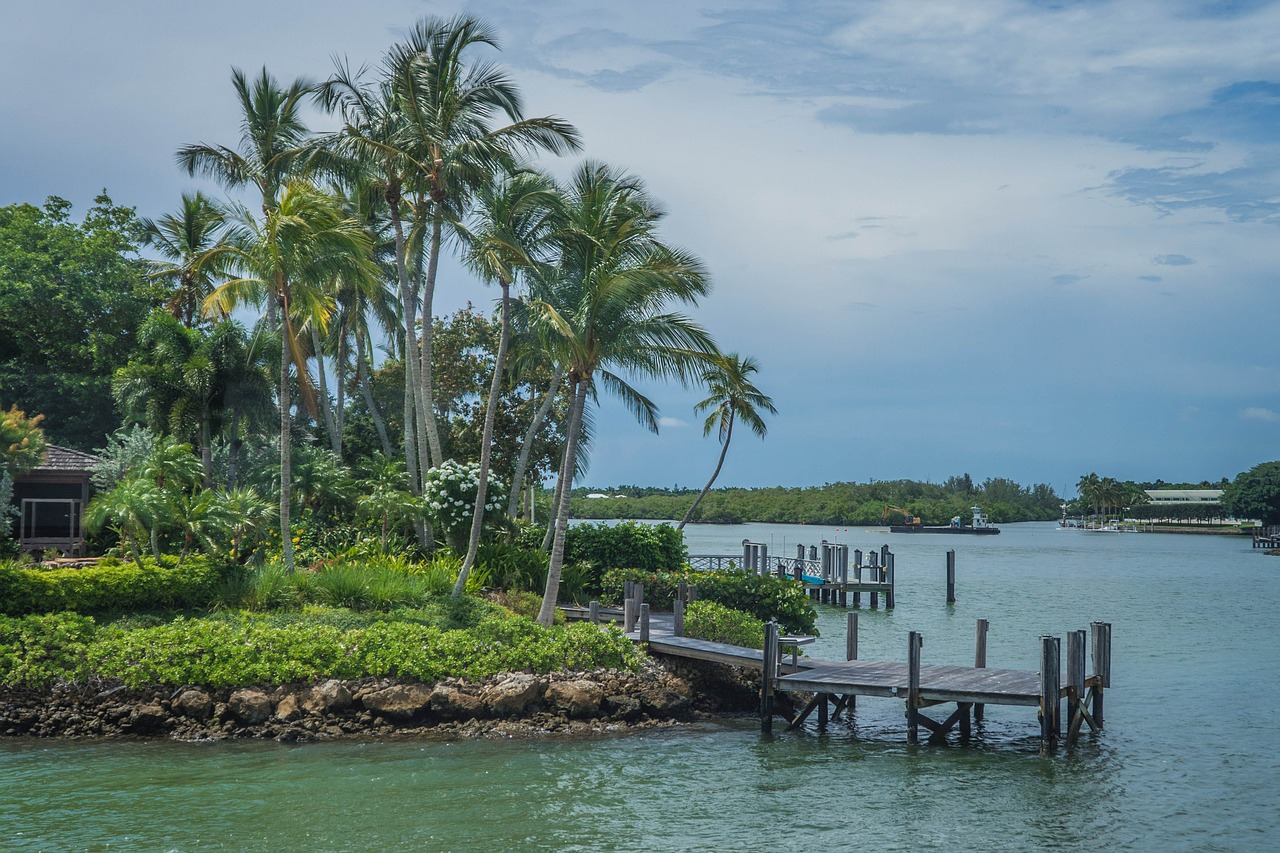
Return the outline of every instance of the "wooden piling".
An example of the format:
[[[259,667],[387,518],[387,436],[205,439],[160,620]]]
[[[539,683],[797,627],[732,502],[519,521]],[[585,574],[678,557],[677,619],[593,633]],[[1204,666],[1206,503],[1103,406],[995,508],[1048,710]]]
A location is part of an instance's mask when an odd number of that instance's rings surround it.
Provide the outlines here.
[[[589,619],[592,624],[599,624],[600,620],[599,610],[600,608],[600,604],[598,600],[593,600],[589,602]]]
[[[773,692],[778,660],[780,652],[778,622],[772,621],[765,623],[765,633],[762,668],[761,702],[760,706],[761,724],[761,731],[767,733],[772,731],[772,724],[774,697]]]
[[[954,549],[949,549],[946,553],[946,601],[949,605],[955,603],[956,565],[956,554]]]
[[[698,600],[699,594],[697,585],[689,585],[687,593],[687,602],[689,603]]]
[[[895,555],[891,553],[887,553],[887,563],[885,581],[888,585],[885,595],[886,599],[885,605],[887,609],[894,609],[895,605]]]
[[[1094,681],[1092,707],[1091,711],[1094,722],[1099,727],[1104,726],[1104,715],[1103,700],[1104,688],[1110,688],[1111,658],[1111,623],[1096,621],[1091,624],[1092,661],[1094,673]]]
[[[975,668],[981,669],[986,668],[987,648],[987,636],[989,628],[989,621],[985,619],[977,619],[975,658]],[[981,703],[975,703],[973,707],[973,716],[975,721],[980,722],[984,720],[985,712],[985,705]]]
[[[854,612],[848,612],[847,617],[846,660],[850,661],[857,660],[858,652],[858,614]],[[852,709],[856,708],[856,695],[846,695],[845,702],[845,707]]]
[[[678,585],[677,592],[677,599],[683,603],[688,601],[688,584],[686,580],[681,580]]]
[[[635,630],[637,618],[636,600],[632,597],[627,597],[624,602],[624,623],[623,628],[624,632],[629,633]]]
[[[854,576],[856,583],[861,583],[863,562],[863,552],[859,549],[855,549],[853,559]],[[855,589],[853,601],[856,607],[861,607],[861,592]]]
[[[1067,633],[1066,674],[1066,684],[1071,690],[1068,694],[1066,719],[1068,723],[1068,742],[1074,739],[1073,731],[1079,731],[1076,721],[1085,692],[1086,642],[1086,633],[1083,629]]]
[[[1041,688],[1040,712],[1041,734],[1041,751],[1046,754],[1052,750],[1059,733],[1058,725],[1060,700],[1060,638],[1044,635],[1041,639],[1041,664],[1040,668]]]
[[[639,615],[639,639],[642,644],[646,644],[649,642],[650,628],[650,605],[642,602],[639,606],[640,610]]]
[[[922,640],[920,633],[913,631],[909,633],[908,656],[908,694],[906,701],[908,732],[908,741],[912,743],[918,742],[919,715],[918,710],[920,704],[919,697],[921,652]]]
[[[684,601],[678,597],[673,603],[673,632],[676,637],[684,637]]]

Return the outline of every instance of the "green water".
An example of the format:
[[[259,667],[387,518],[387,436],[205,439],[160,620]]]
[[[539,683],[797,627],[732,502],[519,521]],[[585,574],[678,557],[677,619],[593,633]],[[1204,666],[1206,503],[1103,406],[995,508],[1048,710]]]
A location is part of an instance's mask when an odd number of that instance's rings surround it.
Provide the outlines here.
[[[691,529],[691,551],[731,553],[744,536],[771,544],[772,553],[792,554],[796,543],[838,538],[865,549],[889,542],[897,556],[898,608],[891,613],[861,608],[861,657],[903,659],[908,629],[923,632],[925,662],[971,663],[975,619],[991,619],[990,665],[1035,669],[1039,635],[1086,627],[1094,618],[1114,622],[1113,689],[1107,693],[1107,731],[1046,759],[1039,756],[1034,709],[993,707],[971,746],[907,746],[898,701],[862,699],[852,722],[763,736],[752,718],[618,736],[573,740],[319,744],[0,741],[0,849],[244,850],[249,849],[581,849],[1010,849],[1272,850],[1280,847],[1280,738],[1275,731],[1280,692],[1280,560],[1251,551],[1247,542],[1209,537],[1061,532],[1044,525],[1007,526],[999,537],[958,540],[782,526]],[[823,608],[818,656],[842,656],[844,610]],[[959,553],[958,603],[944,605],[943,552],[951,546]]]

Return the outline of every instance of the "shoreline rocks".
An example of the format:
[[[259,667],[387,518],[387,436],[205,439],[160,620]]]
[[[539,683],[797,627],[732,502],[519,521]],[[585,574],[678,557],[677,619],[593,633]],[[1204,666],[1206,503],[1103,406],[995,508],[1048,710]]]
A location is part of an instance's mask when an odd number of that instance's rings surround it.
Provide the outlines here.
[[[221,688],[192,685],[135,690],[111,683],[88,685],[64,684],[44,689],[0,688],[0,737],[131,738],[167,738],[186,741],[255,738],[294,742],[354,738],[421,737],[427,738],[514,737],[608,732],[670,724],[753,710],[757,704],[757,675],[727,666],[650,658],[638,672],[603,669],[542,675],[516,671],[473,682],[452,678],[429,684],[370,678],[353,681],[325,680],[318,683]]]

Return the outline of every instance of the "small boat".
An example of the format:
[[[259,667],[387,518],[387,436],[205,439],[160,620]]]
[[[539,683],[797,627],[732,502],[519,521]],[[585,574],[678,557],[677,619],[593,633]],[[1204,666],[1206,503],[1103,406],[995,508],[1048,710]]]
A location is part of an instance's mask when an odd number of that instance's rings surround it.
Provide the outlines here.
[[[891,525],[889,531],[895,533],[926,533],[949,534],[978,535],[994,535],[1000,533],[1000,529],[991,524],[980,507],[974,506],[970,508],[973,515],[973,525],[963,525],[959,516],[953,517],[950,524],[946,526],[928,526],[916,524],[900,525]]]

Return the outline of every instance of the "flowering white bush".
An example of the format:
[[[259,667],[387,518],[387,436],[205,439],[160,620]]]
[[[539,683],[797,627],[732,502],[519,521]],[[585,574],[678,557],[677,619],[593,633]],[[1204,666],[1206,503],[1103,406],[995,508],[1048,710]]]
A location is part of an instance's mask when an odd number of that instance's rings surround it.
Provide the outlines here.
[[[477,490],[479,475],[479,463],[461,463],[454,460],[446,460],[440,465],[429,470],[425,476],[422,495],[428,515],[436,527],[447,534],[470,529]],[[485,515],[487,521],[496,518],[506,505],[500,484],[490,477],[486,491]]]

